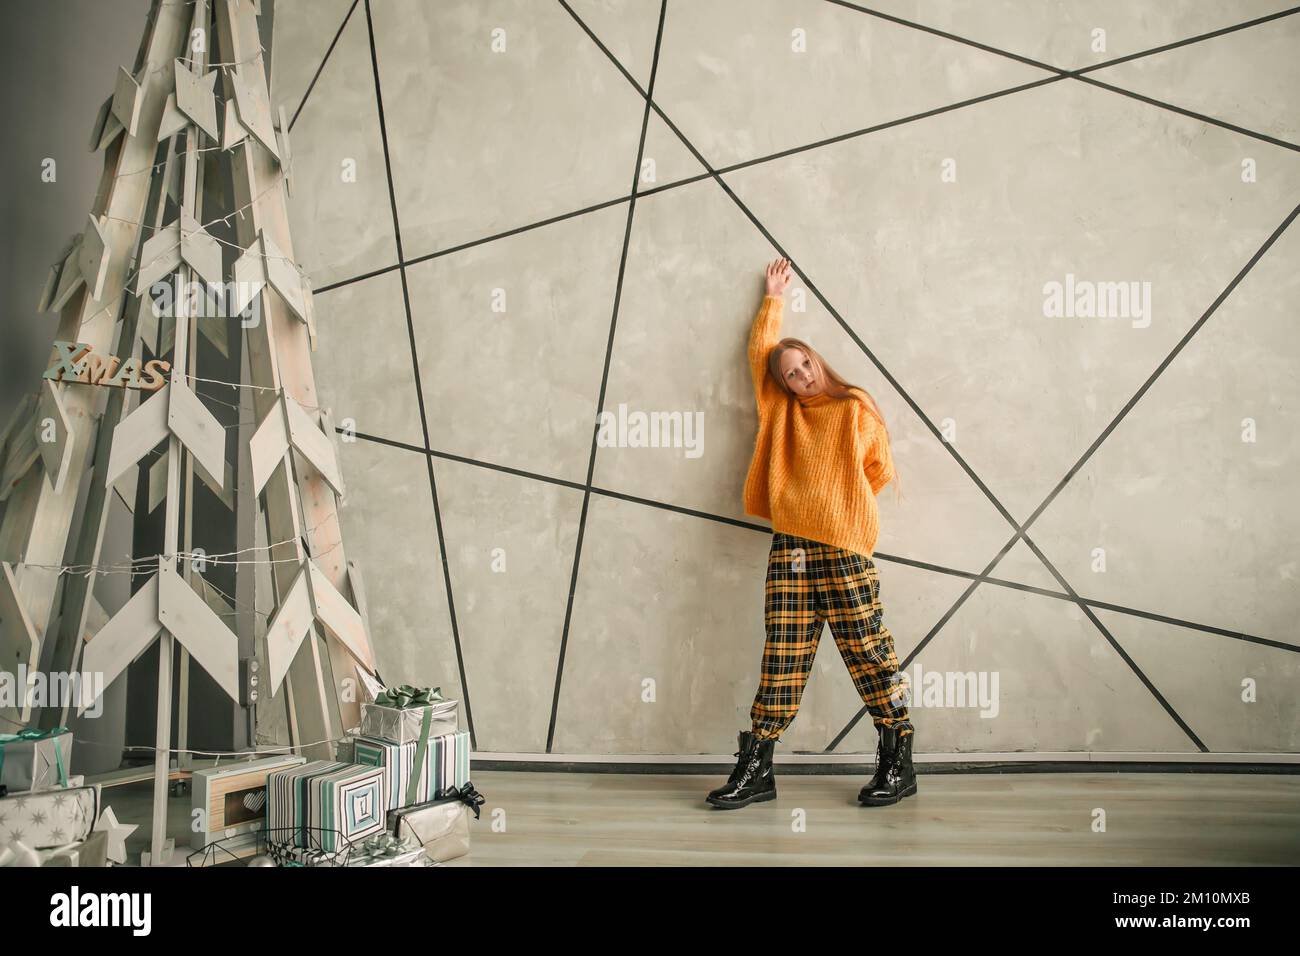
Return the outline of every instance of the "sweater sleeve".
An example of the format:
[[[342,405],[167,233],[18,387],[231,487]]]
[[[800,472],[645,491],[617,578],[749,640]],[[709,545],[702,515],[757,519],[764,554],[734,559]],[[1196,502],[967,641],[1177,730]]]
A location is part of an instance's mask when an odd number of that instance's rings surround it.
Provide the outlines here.
[[[863,431],[864,444],[866,448],[864,459],[864,470],[873,493],[879,494],[880,490],[894,478],[895,472],[888,436],[884,427],[874,415],[863,407],[859,407],[859,426]]]
[[[767,369],[768,355],[779,340],[783,311],[783,299],[775,296],[765,296],[751,329],[748,348],[748,355],[755,392],[756,403],[759,414],[781,398],[781,386],[772,379]]]

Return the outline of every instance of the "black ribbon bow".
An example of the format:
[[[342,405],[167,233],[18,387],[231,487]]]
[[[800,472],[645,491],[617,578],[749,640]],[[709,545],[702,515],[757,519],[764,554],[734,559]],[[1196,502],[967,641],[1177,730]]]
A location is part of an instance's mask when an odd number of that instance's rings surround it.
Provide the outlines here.
[[[434,799],[443,799],[450,798],[458,800],[466,804],[473,812],[476,820],[480,818],[480,812],[479,807],[485,803],[485,798],[474,787],[471,782],[467,782],[463,787],[459,788],[452,786],[437,791]]]

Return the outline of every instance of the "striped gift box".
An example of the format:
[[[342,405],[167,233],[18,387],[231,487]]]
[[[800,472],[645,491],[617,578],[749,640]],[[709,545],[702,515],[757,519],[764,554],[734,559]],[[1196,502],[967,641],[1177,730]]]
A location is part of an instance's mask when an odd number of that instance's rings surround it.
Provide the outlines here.
[[[321,760],[269,773],[267,779],[267,828],[273,839],[300,847],[333,851],[340,848],[335,833],[355,843],[384,829],[388,799],[384,768]]]
[[[413,766],[418,755],[418,740],[399,744],[384,739],[360,736],[354,739],[355,761],[361,765],[383,768],[388,796],[387,810],[430,801],[438,791],[450,786],[461,787],[470,780],[470,735],[468,731],[459,731],[430,738],[417,780],[415,794],[408,799],[408,787]]]

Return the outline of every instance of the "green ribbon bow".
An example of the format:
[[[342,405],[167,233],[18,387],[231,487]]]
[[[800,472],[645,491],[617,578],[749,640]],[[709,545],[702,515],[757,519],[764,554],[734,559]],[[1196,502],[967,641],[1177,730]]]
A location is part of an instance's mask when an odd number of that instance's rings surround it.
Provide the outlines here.
[[[428,688],[419,688],[406,684],[385,688],[374,702],[376,705],[398,709],[426,708],[422,716],[422,725],[412,766],[407,782],[405,797],[405,804],[409,805],[415,802],[418,785],[427,754],[431,724],[432,710],[427,708],[435,702],[444,700],[440,687]]]
[[[398,857],[414,848],[408,839],[398,837],[390,833],[380,833],[352,847],[346,865],[363,865],[368,862]]]
[[[374,703],[381,706],[403,709],[428,705],[434,702],[443,700],[440,687],[430,688],[418,688],[411,685],[402,685],[387,688],[377,697]]]
[[[44,730],[33,728],[25,728],[14,734],[0,733],[0,777],[2,777],[5,757],[5,746],[9,743],[47,739],[70,732],[65,726]],[[56,742],[54,749],[60,787],[68,787],[68,779],[62,756],[61,749]]]

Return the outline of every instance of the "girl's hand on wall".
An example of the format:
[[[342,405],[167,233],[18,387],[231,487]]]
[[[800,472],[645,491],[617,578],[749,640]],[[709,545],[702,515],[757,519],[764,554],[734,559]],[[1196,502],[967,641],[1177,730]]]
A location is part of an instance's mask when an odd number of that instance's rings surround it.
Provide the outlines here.
[[[779,258],[768,265],[766,272],[766,294],[770,296],[781,297],[792,278],[792,273],[788,258]]]

